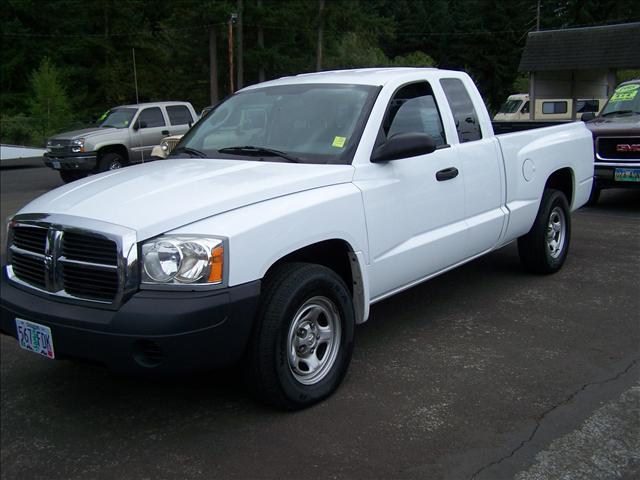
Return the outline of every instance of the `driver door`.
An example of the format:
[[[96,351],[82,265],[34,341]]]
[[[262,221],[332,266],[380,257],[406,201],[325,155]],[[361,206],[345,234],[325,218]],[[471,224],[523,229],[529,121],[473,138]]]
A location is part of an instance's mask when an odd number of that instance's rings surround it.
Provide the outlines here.
[[[439,147],[432,153],[367,165],[357,169],[354,182],[362,191],[369,238],[371,299],[376,301],[402,288],[413,284],[464,259],[466,255],[468,233],[465,218],[464,172],[457,152],[448,145],[434,92],[427,81],[407,84],[398,90],[390,102],[379,136],[378,145],[397,133],[428,133]]]

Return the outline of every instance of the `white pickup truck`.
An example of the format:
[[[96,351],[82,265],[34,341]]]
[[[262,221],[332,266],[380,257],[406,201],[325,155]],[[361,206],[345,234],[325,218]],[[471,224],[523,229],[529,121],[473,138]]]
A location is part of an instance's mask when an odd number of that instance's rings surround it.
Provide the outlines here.
[[[593,178],[593,146],[591,134],[582,122],[496,136],[481,97],[468,74],[436,69],[397,68],[353,70],[300,75],[251,86],[231,96],[185,135],[169,159],[96,175],[44,194],[20,210],[9,222],[7,264],[2,276],[1,331],[17,338],[21,347],[47,357],[89,359],[117,369],[156,374],[203,370],[242,361],[251,388],[266,401],[287,409],[303,408],[328,396],[337,388],[346,372],[352,352],[355,325],[367,321],[370,305],[518,239],[521,261],[533,272],[552,273],[560,269],[567,256],[571,233],[570,212],[587,202]]]

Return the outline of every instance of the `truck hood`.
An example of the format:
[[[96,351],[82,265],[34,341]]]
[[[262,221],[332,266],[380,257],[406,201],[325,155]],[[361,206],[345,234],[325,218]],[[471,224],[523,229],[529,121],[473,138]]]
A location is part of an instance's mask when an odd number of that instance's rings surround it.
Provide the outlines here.
[[[602,117],[598,117],[584,124],[596,135],[633,135],[635,136],[640,135],[640,114],[631,114],[629,115],[612,116]]]
[[[64,132],[56,135],[52,137],[52,140],[71,140],[81,138],[86,138],[92,136],[113,132],[119,130],[111,127],[104,128],[100,127],[91,127],[87,128],[68,132]]]
[[[136,231],[139,241],[211,216],[251,204],[302,191],[351,181],[355,170],[351,165],[316,165],[236,160],[206,159],[168,159],[125,168],[89,177],[69,184],[44,194],[27,205],[17,213],[62,214],[93,219],[127,227]]]

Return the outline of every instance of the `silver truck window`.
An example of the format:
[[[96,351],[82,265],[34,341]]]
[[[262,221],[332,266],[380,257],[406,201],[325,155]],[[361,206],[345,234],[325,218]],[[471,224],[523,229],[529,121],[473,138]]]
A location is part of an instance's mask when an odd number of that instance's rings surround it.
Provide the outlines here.
[[[441,119],[430,85],[426,82],[418,82],[404,86],[397,91],[390,102],[383,124],[383,131],[387,138],[399,133],[427,133],[434,139],[437,145],[444,145],[446,142]]]
[[[109,128],[128,128],[130,125],[133,118],[137,111],[137,108],[117,108],[109,111],[98,120],[100,127]]]
[[[482,137],[478,116],[474,106],[465,86],[461,80],[456,78],[440,79],[441,85],[445,93],[454,117],[456,128],[460,142],[463,143],[471,141],[480,140]]]
[[[138,119],[138,123],[146,122],[146,128],[162,127],[166,125],[163,115],[159,107],[151,107],[143,110],[140,114]]]
[[[165,107],[169,118],[169,120],[172,126],[182,125],[186,125],[190,123],[193,123],[193,119],[189,110],[186,106],[182,105],[173,105]]]

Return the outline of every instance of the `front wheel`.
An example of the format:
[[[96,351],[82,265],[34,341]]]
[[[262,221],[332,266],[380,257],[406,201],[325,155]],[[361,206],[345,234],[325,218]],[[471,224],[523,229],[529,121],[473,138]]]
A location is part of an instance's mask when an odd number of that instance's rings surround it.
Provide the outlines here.
[[[98,172],[103,172],[120,169],[126,165],[126,162],[120,154],[113,152],[106,153],[99,159],[98,168]]]
[[[571,222],[569,206],[565,195],[560,191],[552,189],[545,189],[542,198],[538,213],[531,229],[528,233],[518,239],[518,250],[521,261],[526,268],[533,272],[545,274],[554,273],[560,270],[568,254],[571,234]]]
[[[338,388],[347,370],[353,349],[355,318],[351,296],[343,280],[333,271],[323,266],[303,263],[292,263],[279,266],[265,278],[260,314],[248,351],[247,374],[248,386],[259,398],[278,407],[291,410],[307,407],[325,398]]]

